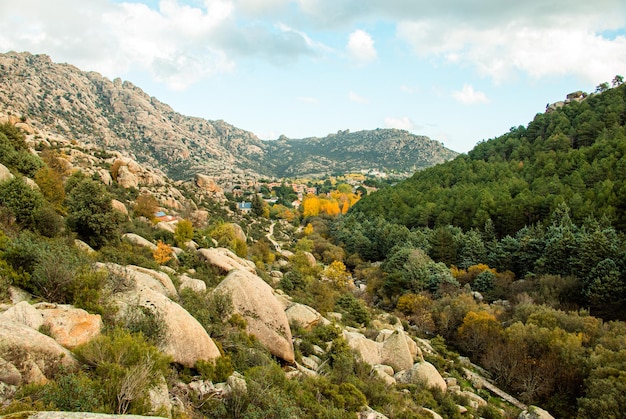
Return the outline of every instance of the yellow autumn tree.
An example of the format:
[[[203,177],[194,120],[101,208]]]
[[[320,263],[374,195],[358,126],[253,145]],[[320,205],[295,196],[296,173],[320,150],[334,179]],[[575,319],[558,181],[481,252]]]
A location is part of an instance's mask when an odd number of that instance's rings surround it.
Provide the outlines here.
[[[172,259],[173,250],[171,246],[159,240],[157,244],[157,248],[154,250],[153,255],[154,260],[160,265],[167,263],[168,261]]]
[[[338,260],[331,263],[323,272],[323,276],[333,284],[337,289],[342,289],[348,286],[350,279],[350,275],[347,271],[346,267],[344,263]]]
[[[339,203],[335,200],[325,199],[321,199],[320,202],[320,212],[327,215],[331,216],[335,216],[340,214],[340,210]]]
[[[462,324],[457,331],[460,338],[462,346],[470,353],[482,353],[491,342],[496,342],[498,337],[502,332],[502,327],[494,315],[486,311],[469,311],[464,318]]]
[[[314,195],[310,194],[303,199],[302,206],[303,217],[310,217],[319,216],[321,208],[321,203],[320,198]]]

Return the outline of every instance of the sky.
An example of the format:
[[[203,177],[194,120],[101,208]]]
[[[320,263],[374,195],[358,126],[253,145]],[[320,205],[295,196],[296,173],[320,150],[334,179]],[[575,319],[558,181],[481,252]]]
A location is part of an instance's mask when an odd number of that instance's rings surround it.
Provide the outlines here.
[[[380,128],[399,128],[435,139],[454,151],[467,152],[478,142],[505,134],[512,126],[526,125],[550,103],[564,99],[568,93],[578,90],[593,92],[598,84],[611,81],[615,75],[626,75],[626,1],[620,0],[156,0],[0,0],[0,52],[15,51],[49,55],[53,61],[73,64],[81,69],[129,81],[182,114],[227,122],[256,134],[261,139],[320,137],[342,130],[358,131]]]

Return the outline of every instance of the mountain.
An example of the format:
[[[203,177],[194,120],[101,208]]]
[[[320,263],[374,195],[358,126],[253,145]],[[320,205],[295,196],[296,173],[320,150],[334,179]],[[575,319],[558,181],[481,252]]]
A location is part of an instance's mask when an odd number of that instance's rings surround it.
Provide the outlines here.
[[[455,157],[458,153],[445,148],[442,144],[427,137],[414,135],[405,130],[391,129],[377,129],[369,131],[361,131],[352,133],[348,130],[329,135],[323,138],[290,139],[283,137],[276,141],[269,142],[267,152],[267,164],[278,177],[287,177],[297,175],[336,172],[357,172],[361,170],[376,170],[384,172],[412,173],[420,169],[442,163]]]
[[[299,175],[373,169],[390,170],[403,173],[440,163],[453,157],[456,153],[427,138],[396,130],[379,130],[354,133],[343,132],[320,139],[314,138],[295,140],[262,141],[252,133],[235,127],[221,120],[214,121],[181,115],[167,105],[148,95],[132,83],[118,79],[112,81],[95,72],[84,72],[71,65],[53,63],[48,56],[10,52],[0,55],[0,110],[25,118],[34,119],[48,130],[78,141],[125,153],[134,159],[161,169],[174,179],[186,179],[197,173],[203,173],[220,178]]]
[[[255,171],[261,168],[264,145],[254,134],[237,128],[222,121],[210,121],[199,118],[183,116],[129,82],[123,82],[119,79],[110,80],[94,72],[84,72],[71,65],[52,63],[48,56],[9,52],[0,56],[0,102],[4,108],[11,110],[16,114],[40,121],[47,129],[57,131],[68,138],[114,150],[128,152],[138,161],[161,167],[171,178],[185,178],[197,172],[213,173],[228,172],[238,173],[245,169]]]

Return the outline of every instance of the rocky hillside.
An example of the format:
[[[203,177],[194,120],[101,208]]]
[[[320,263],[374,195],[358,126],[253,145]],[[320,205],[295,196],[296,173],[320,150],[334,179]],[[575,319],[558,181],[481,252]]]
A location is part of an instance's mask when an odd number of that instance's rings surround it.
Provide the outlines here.
[[[456,153],[446,149],[440,143],[399,130],[379,130],[354,133],[343,132],[320,139],[261,141],[254,134],[237,128],[222,121],[212,121],[182,115],[129,82],[116,79],[112,81],[94,72],[84,72],[71,65],[53,63],[48,56],[12,52],[0,55],[0,111],[40,122],[36,128],[54,131],[71,139],[124,153],[135,160],[162,169],[171,179],[186,179],[197,173],[205,173],[217,178],[239,176],[280,176],[371,169],[400,172],[410,172],[451,159]]]
[[[414,135],[405,130],[391,129],[379,129],[370,131],[362,131],[351,133],[348,129],[322,138],[289,139],[284,137],[268,143],[267,164],[280,178],[298,175],[323,174],[329,172],[357,172],[363,170],[375,170],[379,171],[411,174],[417,170],[450,160],[459,154],[446,148],[442,144],[427,137]]]
[[[112,150],[131,152],[129,156],[153,166],[164,168],[171,178],[185,178],[197,172],[203,172],[211,174],[223,172],[236,173],[244,169],[256,171],[260,168],[264,153],[264,145],[254,134],[234,127],[222,121],[210,121],[198,118],[183,116],[132,84],[116,79],[112,81],[94,72],[84,72],[71,65],[52,63],[48,56],[23,53],[0,54],[0,102],[3,110],[40,121],[44,128],[55,130],[66,137]]]

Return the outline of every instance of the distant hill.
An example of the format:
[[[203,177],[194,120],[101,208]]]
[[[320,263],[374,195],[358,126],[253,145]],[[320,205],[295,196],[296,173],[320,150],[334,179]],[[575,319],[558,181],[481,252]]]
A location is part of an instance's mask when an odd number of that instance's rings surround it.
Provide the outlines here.
[[[376,170],[410,175],[417,170],[447,161],[459,154],[446,148],[441,143],[424,136],[414,135],[405,130],[391,129],[376,129],[376,130],[352,132],[346,130],[320,138],[290,139],[284,137],[268,143],[267,154],[267,163],[278,176],[285,177],[297,175],[333,172],[353,172],[363,170]]]
[[[71,65],[53,63],[48,56],[11,52],[0,55],[0,110],[39,121],[46,129],[80,141],[125,153],[136,160],[160,168],[174,179],[186,179],[199,172],[220,178],[272,176],[276,177],[374,169],[407,173],[445,161],[457,154],[427,138],[396,130],[379,130],[354,133],[341,132],[321,139],[313,138],[294,140],[262,141],[252,133],[235,127],[223,121],[214,121],[182,115],[129,82],[116,79],[112,81],[94,72],[84,72]]]
[[[561,103],[536,116],[526,127],[520,126],[497,138],[480,143],[466,155],[459,156],[454,160],[420,172],[396,186],[371,195],[360,201],[352,210],[372,216],[381,215],[390,221],[406,225],[410,228],[455,225],[464,229],[483,228],[487,220],[492,220],[499,236],[513,235],[522,228],[545,220],[562,203],[568,204],[574,222],[580,223],[589,217],[606,217],[618,230],[626,231],[626,85],[615,83],[614,87],[604,91]]]

